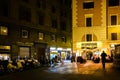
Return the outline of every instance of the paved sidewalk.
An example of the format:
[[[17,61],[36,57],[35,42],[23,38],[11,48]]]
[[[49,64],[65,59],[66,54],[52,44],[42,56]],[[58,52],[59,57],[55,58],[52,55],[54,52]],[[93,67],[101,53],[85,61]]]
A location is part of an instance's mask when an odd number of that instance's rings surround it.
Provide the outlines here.
[[[111,63],[106,63],[106,68],[104,71],[102,68],[102,64],[100,63],[93,63],[92,61],[88,61],[88,62],[84,64],[76,63],[72,63],[69,61],[65,61],[64,64],[59,63],[57,66],[53,67],[46,67],[48,68],[43,67],[41,68],[28,70],[21,72],[19,72],[3,76],[0,76],[0,80],[17,80],[15,79],[22,80],[120,80],[120,70],[116,69],[112,67],[114,65]]]
[[[80,80],[94,80],[92,79],[97,80],[120,80],[120,71],[119,69],[115,69],[113,66],[113,63],[106,63],[106,67],[104,70],[102,67],[102,63],[94,63],[91,61],[87,61],[87,63],[82,64],[78,63],[64,62],[64,63],[62,66],[59,62],[59,65],[58,65],[53,68],[49,68],[49,70],[50,72],[63,74],[67,76],[68,76],[67,80],[71,80],[75,79]],[[73,74],[71,76],[67,75],[69,74]]]

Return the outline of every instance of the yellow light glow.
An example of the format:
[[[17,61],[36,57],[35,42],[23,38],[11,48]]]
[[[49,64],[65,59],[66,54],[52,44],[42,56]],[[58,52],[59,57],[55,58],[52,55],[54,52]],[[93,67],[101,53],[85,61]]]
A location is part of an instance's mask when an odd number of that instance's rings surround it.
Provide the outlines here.
[[[6,31],[8,30],[3,30],[4,33],[8,32]]]
[[[81,43],[79,41],[77,44],[76,42],[76,47],[79,48],[81,48]]]

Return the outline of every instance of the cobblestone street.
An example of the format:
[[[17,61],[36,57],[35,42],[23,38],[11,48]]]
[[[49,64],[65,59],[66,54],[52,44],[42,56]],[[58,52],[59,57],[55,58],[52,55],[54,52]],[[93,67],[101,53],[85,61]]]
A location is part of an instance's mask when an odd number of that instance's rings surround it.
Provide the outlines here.
[[[73,77],[78,80],[94,80],[92,79],[99,80],[114,80],[112,79],[117,80],[119,80],[120,76],[119,77],[120,71],[120,70],[118,70],[113,67],[113,63],[106,63],[106,66],[105,71],[102,67],[102,64],[100,63],[94,63],[91,61],[87,61],[87,62],[83,64],[77,63],[75,63],[65,62],[64,65],[59,64],[59,65],[53,68],[49,68],[48,72],[49,71],[54,73],[67,74],[75,74],[70,76],[69,77],[67,80],[73,80]]]
[[[71,63],[69,60],[68,62],[64,62],[64,63],[62,66],[60,62],[57,66],[53,67],[50,67],[49,70],[50,71],[52,72],[64,74],[65,73],[70,73],[83,74],[93,74],[97,72],[99,71],[97,70],[103,71],[102,66],[102,64],[100,63],[94,63],[91,61],[87,61],[87,62],[82,64],[74,62],[75,63]],[[105,71],[109,72],[113,70],[111,70],[113,64],[111,63],[106,63],[106,67]]]
[[[102,69],[102,64],[100,63],[94,63],[91,61],[87,61],[87,62],[83,64],[77,63],[72,63],[69,61],[65,61],[64,64],[58,63],[59,64],[53,67],[44,67],[36,69],[27,70],[22,72],[18,72],[9,74],[8,75],[0,76],[0,80],[17,80],[15,79],[20,80],[30,80],[28,79],[33,80],[119,80],[120,78],[120,70],[114,68],[112,63],[106,63],[106,70]]]

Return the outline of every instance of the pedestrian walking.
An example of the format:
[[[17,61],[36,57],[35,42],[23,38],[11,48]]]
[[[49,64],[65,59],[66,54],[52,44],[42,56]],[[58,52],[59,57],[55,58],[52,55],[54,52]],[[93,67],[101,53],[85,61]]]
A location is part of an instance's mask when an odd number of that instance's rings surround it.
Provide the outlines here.
[[[103,69],[105,69],[105,66],[106,58],[107,55],[104,50],[101,54],[102,62]]]
[[[65,65],[64,64],[64,62],[62,58],[61,57],[60,63],[61,61],[61,66]]]

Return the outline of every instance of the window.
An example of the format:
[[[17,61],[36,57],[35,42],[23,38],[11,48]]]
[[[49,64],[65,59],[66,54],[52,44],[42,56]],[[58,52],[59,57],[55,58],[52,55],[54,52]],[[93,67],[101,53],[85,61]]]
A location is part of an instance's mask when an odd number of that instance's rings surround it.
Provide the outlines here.
[[[118,6],[119,4],[119,0],[108,0],[108,5],[111,6]]]
[[[63,5],[67,5],[67,0],[60,0],[60,4]]]
[[[37,0],[37,4],[38,8],[40,8],[45,9],[46,7],[46,0]]]
[[[39,32],[39,40],[43,40],[43,33]]]
[[[86,41],[92,41],[92,34],[87,34],[86,37]]]
[[[0,15],[3,16],[8,17],[8,11],[9,13],[8,9],[9,10],[8,4],[8,0],[1,0],[0,3]]]
[[[111,40],[117,40],[117,33],[111,33]]]
[[[60,25],[60,29],[64,31],[66,31],[66,23],[65,22],[61,22]]]
[[[37,0],[36,3],[38,8],[40,8],[41,4],[39,0]]]
[[[22,38],[28,38],[28,31],[26,30],[22,30]]]
[[[87,19],[86,17],[86,25],[87,27],[91,27],[92,25],[92,18],[88,17]]]
[[[57,28],[57,20],[53,19],[52,22],[52,28]]]
[[[39,13],[38,16],[39,20],[38,20],[40,25],[44,25],[44,21],[45,15],[43,13]]]
[[[66,37],[62,36],[61,39],[61,41],[66,43]]]
[[[27,3],[30,1],[28,0],[21,0]]]
[[[115,15],[111,16],[111,25],[117,25],[117,17],[118,16]]]
[[[56,37],[53,33],[53,35],[51,35],[51,39],[52,41],[56,41]]]
[[[0,26],[0,35],[8,35],[8,28],[4,26]]]
[[[19,10],[19,18],[20,20],[24,20],[28,22],[32,21],[31,20],[31,9],[30,8],[20,7]]]
[[[60,16],[63,17],[67,17],[67,13],[66,10],[61,10],[60,12]]]
[[[87,9],[94,8],[94,2],[84,2],[83,5],[83,9]]]
[[[51,9],[52,13],[56,13],[56,10],[55,6],[52,6]]]

